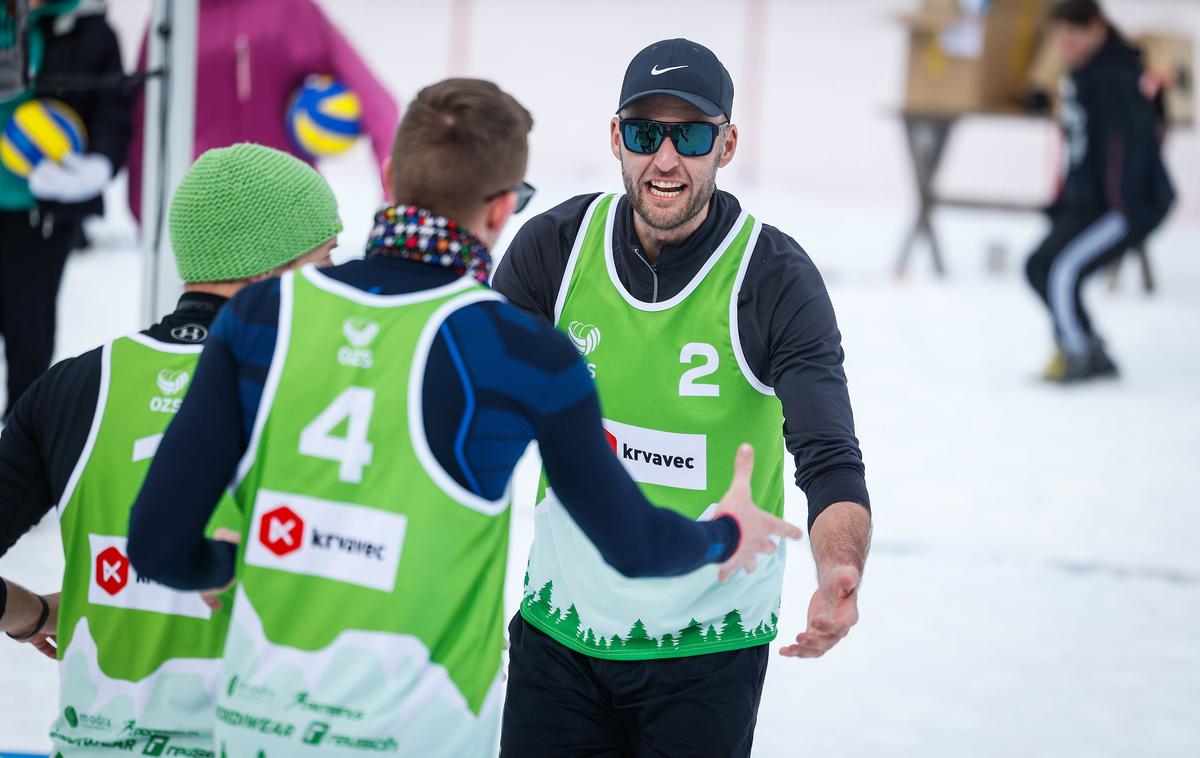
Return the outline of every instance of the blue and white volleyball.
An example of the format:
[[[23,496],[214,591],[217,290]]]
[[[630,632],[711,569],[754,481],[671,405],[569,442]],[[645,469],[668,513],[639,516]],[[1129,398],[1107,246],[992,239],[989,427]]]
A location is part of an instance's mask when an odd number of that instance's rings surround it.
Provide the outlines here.
[[[294,96],[288,108],[286,118],[289,135],[298,149],[313,159],[334,155],[349,150],[361,132],[361,104],[356,94],[337,79],[324,75],[310,75]]]
[[[27,178],[37,165],[44,160],[60,161],[69,153],[82,153],[86,146],[86,129],[78,114],[71,108],[60,101],[48,99],[34,99],[26,102],[17,107],[5,127],[0,142],[0,161],[12,173],[20,177]]]

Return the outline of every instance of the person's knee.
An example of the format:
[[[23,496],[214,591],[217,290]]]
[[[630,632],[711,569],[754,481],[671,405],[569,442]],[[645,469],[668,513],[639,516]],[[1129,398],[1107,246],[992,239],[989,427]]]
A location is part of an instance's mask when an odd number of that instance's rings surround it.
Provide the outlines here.
[[[1036,292],[1044,296],[1046,292],[1049,270],[1046,259],[1041,250],[1040,250],[1029,257],[1026,262],[1025,269],[1026,279]]]

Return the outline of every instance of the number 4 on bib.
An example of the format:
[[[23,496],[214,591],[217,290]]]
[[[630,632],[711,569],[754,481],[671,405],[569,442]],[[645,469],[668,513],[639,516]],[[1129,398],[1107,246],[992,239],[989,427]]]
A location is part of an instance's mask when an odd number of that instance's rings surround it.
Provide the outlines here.
[[[375,399],[375,390],[351,385],[342,391],[332,403],[301,431],[299,442],[299,452],[304,455],[339,462],[338,476],[341,481],[351,483],[361,483],[364,467],[372,462],[373,446],[367,439],[369,426]],[[333,431],[348,419],[344,436],[335,436]]]

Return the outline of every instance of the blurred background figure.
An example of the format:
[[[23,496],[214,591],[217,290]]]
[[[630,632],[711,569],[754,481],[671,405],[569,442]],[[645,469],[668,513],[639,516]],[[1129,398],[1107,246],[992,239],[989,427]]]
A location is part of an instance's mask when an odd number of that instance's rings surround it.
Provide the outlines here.
[[[1051,231],[1026,264],[1028,280],[1049,309],[1058,348],[1043,376],[1047,381],[1065,383],[1117,375],[1117,368],[1094,330],[1081,299],[1082,284],[1094,271],[1113,263],[1159,226],[1176,197],[1160,152],[1163,127],[1161,92],[1144,88],[1142,56],[1106,18],[1096,0],[1058,0],[1049,13],[1053,43],[1069,71],[1061,83],[1060,122],[1066,138],[1067,173],[1060,192],[1051,209]]]
[[[282,150],[313,164],[314,156],[299,148],[288,132],[287,114],[291,99],[310,75],[330,75],[356,95],[361,106],[360,127],[369,138],[378,164],[381,184],[387,190],[382,170],[399,119],[397,104],[351,45],[312,0],[201,0],[199,7],[196,114],[193,155],[239,142],[252,142]],[[140,219],[142,171],[144,98],[138,97],[134,110],[135,130],[129,157],[129,202],[134,217]],[[137,70],[146,68],[146,40],[144,35]]]
[[[125,83],[117,37],[105,18],[106,4],[98,0],[31,0],[27,40],[28,70],[34,73],[28,88],[0,104],[0,123],[5,125],[4,160],[0,166],[0,332],[4,336],[7,367],[7,391],[5,416],[28,386],[48,368],[54,350],[57,296],[67,256],[82,236],[82,218],[103,213],[101,194],[123,162],[130,136],[130,98]],[[14,113],[23,106],[21,117],[13,120]]]

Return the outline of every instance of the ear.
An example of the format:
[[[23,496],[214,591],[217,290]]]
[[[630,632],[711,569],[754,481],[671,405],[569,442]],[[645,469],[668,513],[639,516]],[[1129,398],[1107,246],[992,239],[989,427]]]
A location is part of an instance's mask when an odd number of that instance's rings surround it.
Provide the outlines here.
[[[622,157],[621,151],[622,149],[622,142],[620,134],[619,116],[614,116],[610,123],[610,147],[613,155],[619,162]]]
[[[516,192],[506,192],[489,202],[486,209],[486,224],[489,231],[498,236],[509,219],[514,213],[517,202]]]
[[[382,174],[386,182],[385,190],[385,194],[388,198],[392,197],[394,185],[395,185],[394,168],[392,156],[390,153],[384,158],[382,165]]]
[[[718,168],[725,168],[732,160],[736,151],[738,139],[738,130],[736,124],[730,124],[724,131],[724,138],[722,142],[722,150],[720,158],[718,162]]]

